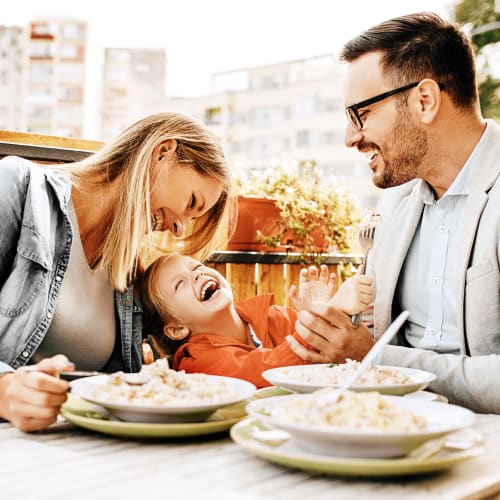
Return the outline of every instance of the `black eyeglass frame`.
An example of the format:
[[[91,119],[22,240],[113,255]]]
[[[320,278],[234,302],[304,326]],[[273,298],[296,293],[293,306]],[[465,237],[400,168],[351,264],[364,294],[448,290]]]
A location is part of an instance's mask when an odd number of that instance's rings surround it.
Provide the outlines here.
[[[394,89],[380,94],[352,105],[346,107],[345,110],[347,116],[352,125],[359,131],[363,130],[364,125],[358,111],[363,108],[383,100],[389,97],[394,95],[405,91],[415,87],[421,82],[419,81]]]

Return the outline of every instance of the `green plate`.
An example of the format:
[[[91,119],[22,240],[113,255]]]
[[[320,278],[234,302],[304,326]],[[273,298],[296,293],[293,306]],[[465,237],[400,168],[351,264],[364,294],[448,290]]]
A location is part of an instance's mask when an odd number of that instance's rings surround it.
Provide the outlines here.
[[[250,452],[270,461],[284,466],[307,471],[342,476],[354,476],[375,477],[413,475],[435,472],[449,468],[459,463],[480,455],[484,450],[483,445],[477,444],[464,451],[455,451],[444,449],[430,458],[424,459],[401,458],[391,459],[367,459],[345,458],[322,455],[304,450],[279,433],[275,433],[272,440],[262,440],[258,434],[269,429],[253,418],[247,418],[234,425],[230,431],[231,438],[238,444]]]
[[[246,416],[245,409],[247,401],[242,402],[220,409],[205,421],[192,423],[140,423],[111,420],[102,415],[102,408],[81,399],[74,395],[70,394],[68,400],[61,408],[61,414],[70,422],[78,426],[94,431],[120,437],[145,438],[177,438],[212,434],[226,431],[234,424]]]

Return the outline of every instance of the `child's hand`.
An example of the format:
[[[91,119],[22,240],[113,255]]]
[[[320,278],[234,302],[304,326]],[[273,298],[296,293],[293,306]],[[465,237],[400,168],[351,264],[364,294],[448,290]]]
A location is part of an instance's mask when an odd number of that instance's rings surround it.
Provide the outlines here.
[[[331,305],[341,310],[347,314],[353,315],[367,310],[374,300],[375,292],[373,285],[373,280],[369,276],[356,274],[356,275],[346,280],[341,286],[330,302]]]
[[[298,290],[295,285],[290,286],[289,296],[293,306],[298,311],[308,309],[313,301],[327,302],[333,297],[336,283],[336,278],[334,273],[329,273],[327,265],[321,265],[319,274],[316,266],[311,266],[301,269],[299,277],[299,285]]]

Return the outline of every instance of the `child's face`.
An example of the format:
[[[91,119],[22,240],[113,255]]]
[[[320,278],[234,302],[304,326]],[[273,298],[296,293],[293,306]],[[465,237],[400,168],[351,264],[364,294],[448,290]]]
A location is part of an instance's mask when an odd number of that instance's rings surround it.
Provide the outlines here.
[[[194,334],[205,330],[211,326],[211,321],[217,314],[231,306],[233,302],[233,295],[231,287],[221,274],[214,270],[189,257],[180,255],[169,258],[159,271],[158,282],[159,291],[164,301],[166,309],[181,323],[188,327]]]

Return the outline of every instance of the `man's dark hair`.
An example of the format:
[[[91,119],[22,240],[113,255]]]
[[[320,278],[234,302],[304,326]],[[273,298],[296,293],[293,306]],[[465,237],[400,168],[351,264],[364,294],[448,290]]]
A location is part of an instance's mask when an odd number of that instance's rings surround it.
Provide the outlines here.
[[[469,108],[476,105],[478,98],[474,57],[471,45],[465,34],[452,24],[444,20],[434,13],[423,12],[398,17],[381,23],[365,31],[345,44],[340,54],[340,60],[349,63],[368,53],[377,52],[382,53],[381,64],[383,74],[397,86],[399,86],[429,77],[439,83],[455,105],[462,108]]]

